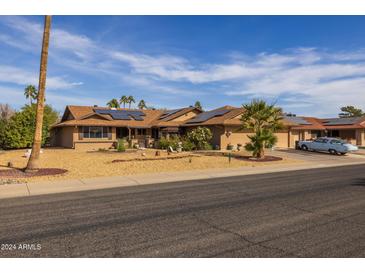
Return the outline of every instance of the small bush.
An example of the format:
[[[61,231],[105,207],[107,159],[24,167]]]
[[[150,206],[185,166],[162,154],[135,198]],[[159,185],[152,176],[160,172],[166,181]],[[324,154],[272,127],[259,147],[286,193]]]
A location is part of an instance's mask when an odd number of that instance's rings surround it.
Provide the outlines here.
[[[213,150],[214,149],[212,145],[208,143],[206,143],[205,145],[204,143],[203,150]]]
[[[182,147],[183,151],[192,151],[195,147],[195,146],[191,141],[187,139],[184,139],[180,142],[182,142]]]
[[[168,139],[164,137],[161,137],[157,144],[157,148],[160,149],[168,149],[169,145],[170,146],[175,150],[177,149],[178,145],[179,142],[181,141],[179,137],[177,136],[172,136]]]
[[[160,149],[167,149],[170,143],[169,144],[169,140],[164,137],[161,137],[158,142],[157,144],[157,148]]]
[[[118,139],[117,151],[120,152],[125,152],[126,150],[125,145],[125,141],[124,139],[120,139],[119,141]]]

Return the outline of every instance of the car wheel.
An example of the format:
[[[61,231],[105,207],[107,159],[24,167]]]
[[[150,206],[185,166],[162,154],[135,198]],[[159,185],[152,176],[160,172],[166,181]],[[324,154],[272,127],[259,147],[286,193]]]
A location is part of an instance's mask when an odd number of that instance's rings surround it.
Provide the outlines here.
[[[329,153],[335,155],[337,154],[337,151],[333,149],[329,149]]]
[[[309,148],[305,145],[302,145],[301,148],[302,150],[307,151],[308,149]]]
[[[346,152],[341,152],[343,153],[339,153],[342,155],[346,155]]]

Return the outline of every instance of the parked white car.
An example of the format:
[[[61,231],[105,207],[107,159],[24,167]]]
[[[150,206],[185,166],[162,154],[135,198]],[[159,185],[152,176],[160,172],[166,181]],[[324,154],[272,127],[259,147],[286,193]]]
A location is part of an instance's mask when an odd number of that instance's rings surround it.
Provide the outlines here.
[[[344,155],[349,152],[357,151],[358,147],[354,145],[347,143],[343,140],[336,138],[321,137],[313,141],[299,141],[298,146],[298,148],[302,150],[319,151],[327,151],[332,154],[339,154]]]

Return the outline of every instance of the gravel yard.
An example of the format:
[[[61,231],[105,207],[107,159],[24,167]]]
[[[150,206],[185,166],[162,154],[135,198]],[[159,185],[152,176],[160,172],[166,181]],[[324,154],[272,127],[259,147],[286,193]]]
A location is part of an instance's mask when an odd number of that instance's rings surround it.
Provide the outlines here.
[[[67,173],[60,175],[32,177],[33,178],[22,178],[22,181],[61,180],[75,178],[84,178],[110,176],[131,175],[136,174],[175,171],[225,168],[231,167],[248,166],[276,165],[281,164],[293,164],[298,163],[298,160],[288,159],[284,158],[282,161],[270,162],[251,162],[238,159],[232,158],[230,164],[227,156],[210,156],[190,157],[175,159],[165,159],[150,161],[112,162],[113,160],[139,158],[151,158],[164,157],[168,156],[165,151],[161,151],[161,156],[155,156],[155,150],[149,149],[143,151],[129,152],[123,153],[107,151],[93,152],[78,151],[71,149],[44,149],[44,153],[41,156],[41,164],[43,168],[57,168],[69,170]],[[7,164],[10,160],[15,168],[25,168],[28,159],[24,157],[26,149],[18,150],[6,151],[0,154],[0,169],[7,169]],[[188,151],[177,154],[171,154],[169,157],[188,155]],[[247,155],[245,152],[239,152],[243,155]],[[141,155],[145,152],[145,156]]]

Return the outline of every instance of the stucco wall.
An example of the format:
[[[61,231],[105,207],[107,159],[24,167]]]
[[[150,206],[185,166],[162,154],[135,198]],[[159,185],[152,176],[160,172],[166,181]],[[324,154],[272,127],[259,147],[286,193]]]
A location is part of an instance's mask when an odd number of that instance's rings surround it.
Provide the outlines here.
[[[221,149],[226,149],[228,145],[229,144],[233,145],[235,149],[238,143],[244,145],[250,141],[248,137],[248,136],[253,134],[251,131],[247,130],[240,130],[239,127],[227,126],[226,128],[225,126],[225,131],[221,136]],[[278,137],[278,143],[277,141],[276,147],[288,147],[288,137],[289,139],[288,131],[284,130],[286,131],[281,131],[274,134]],[[228,132],[231,134],[226,134]]]
[[[278,140],[275,146],[275,147],[286,148],[288,147],[289,139],[289,135],[288,131],[280,131],[275,133],[275,136],[277,136]]]
[[[356,145],[363,146],[365,146],[365,129],[360,129],[356,130]]]
[[[57,134],[55,145],[55,146],[59,146],[68,148],[72,148],[73,147],[74,133],[76,131],[75,127],[64,127],[60,128]]]
[[[244,145],[250,141],[249,137],[247,136],[254,134],[250,131],[246,130],[239,130],[239,127],[228,126],[225,128],[225,132],[221,135],[221,149],[226,149],[228,145],[229,144],[233,145],[235,149],[236,148],[238,143]],[[276,132],[274,135],[278,137],[278,141],[275,146],[278,147],[288,147],[289,138],[289,134],[287,130],[282,130],[284,131]],[[231,134],[226,134],[228,132]]]
[[[225,131],[221,136],[221,149],[226,149],[229,144],[234,146],[234,148],[236,148],[238,143],[239,144],[245,145],[249,140],[248,136],[250,132],[246,130],[239,130],[239,127],[237,127],[227,126],[226,128],[225,126]]]
[[[289,133],[290,142],[290,146],[291,148],[295,148],[295,143],[300,140],[300,132],[297,130],[290,130]]]

